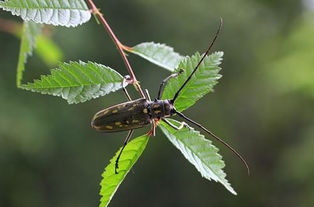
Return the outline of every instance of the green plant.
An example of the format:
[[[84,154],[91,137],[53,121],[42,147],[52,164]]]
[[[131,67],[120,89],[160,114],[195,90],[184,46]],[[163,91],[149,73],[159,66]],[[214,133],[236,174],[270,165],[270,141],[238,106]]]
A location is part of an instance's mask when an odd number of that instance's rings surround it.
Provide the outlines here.
[[[117,47],[128,71],[130,78],[127,82],[128,86],[132,84],[143,98],[144,93],[126,56],[126,52],[135,54],[173,73],[178,72],[179,69],[184,69],[184,73],[178,77],[170,80],[166,87],[162,99],[171,98],[195,67],[201,58],[199,53],[186,57],[174,52],[173,48],[160,43],[141,43],[133,47],[127,47],[120,42],[111,29],[104,17],[99,11],[92,0],[87,0],[88,5],[84,0],[7,0],[0,3],[0,7],[25,20],[21,34],[21,45],[17,70],[17,76],[16,83],[19,88],[60,97],[66,100],[69,104],[80,103],[114,92],[122,88],[123,76],[113,69],[98,63],[90,62],[86,63],[81,61],[60,64],[58,68],[51,70],[51,74],[43,76],[39,79],[27,84],[22,83],[27,58],[32,55],[33,49],[39,46],[42,35],[43,24],[50,24],[58,26],[74,27],[89,21],[92,13],[99,23],[103,25]],[[216,147],[199,132],[190,127],[179,130],[174,130],[162,121],[159,126],[163,132],[168,138],[196,168],[208,181],[212,179],[224,185],[232,194],[236,193],[226,179],[226,175],[222,170],[225,165]],[[178,111],[183,111],[195,104],[198,100],[211,91],[221,76],[219,73],[223,52],[216,52],[206,57],[200,68],[178,98],[175,106]],[[149,140],[148,134],[133,139],[126,147],[120,159],[120,166],[118,175],[114,173],[114,164],[117,154],[112,159],[104,171],[100,194],[102,196],[100,206],[107,206],[119,186],[129,171],[141,155]],[[172,120],[172,124],[179,125],[178,121]]]

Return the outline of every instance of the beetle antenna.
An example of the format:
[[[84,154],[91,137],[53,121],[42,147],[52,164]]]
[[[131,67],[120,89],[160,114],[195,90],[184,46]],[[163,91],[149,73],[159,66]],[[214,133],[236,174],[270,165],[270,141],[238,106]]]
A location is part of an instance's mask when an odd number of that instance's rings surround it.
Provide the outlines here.
[[[184,119],[193,124],[197,126],[206,132],[213,137],[218,141],[224,145],[230,150],[242,161],[246,168],[248,173],[249,176],[250,174],[250,170],[249,166],[247,162],[239,152],[238,152],[231,146],[226,142],[210,131],[204,127],[202,125],[187,117],[183,114],[179,112],[174,112]]]
[[[223,21],[221,17],[220,19],[220,23],[215,35],[209,46],[207,50],[203,55],[201,59],[198,63],[196,67],[195,67],[193,71],[187,79],[182,85],[178,91],[176,93],[171,101],[173,104],[177,98],[179,94],[186,85],[190,80],[199,67],[200,65],[208,54],[215,42],[221,30],[223,23]]]

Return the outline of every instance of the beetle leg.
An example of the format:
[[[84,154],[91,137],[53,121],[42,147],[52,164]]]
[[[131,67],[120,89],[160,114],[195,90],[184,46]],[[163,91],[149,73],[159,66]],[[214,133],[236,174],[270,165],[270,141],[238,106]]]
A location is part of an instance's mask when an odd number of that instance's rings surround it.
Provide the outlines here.
[[[180,69],[179,72],[171,74],[171,75],[166,78],[161,82],[159,90],[157,99],[160,100],[164,89],[164,87],[169,80],[170,79],[178,76],[178,75],[183,73],[185,71],[182,69]]]
[[[156,134],[156,128],[158,124],[158,121],[154,120],[153,119],[152,126],[152,127],[150,131],[148,131],[147,135],[150,136],[155,136]]]
[[[156,129],[157,123],[156,125],[155,119],[152,124],[151,134],[154,136],[156,135]]]
[[[129,102],[130,101],[132,100],[125,86],[124,85],[126,82],[127,84],[130,79],[131,78],[127,75],[128,76],[125,76],[122,82],[122,84],[123,90]]]
[[[147,100],[151,101],[151,98],[148,90],[146,89],[145,88],[145,92],[146,98]]]
[[[180,126],[178,126],[180,127],[176,126],[166,119],[164,118],[162,118],[163,121],[171,127],[176,130],[180,130],[184,127],[188,127],[188,124],[184,123],[186,122],[181,122]]]
[[[159,120],[154,120],[153,123],[153,136],[157,135],[156,134],[156,130]]]
[[[132,101],[132,100],[128,92],[124,86],[123,89],[123,90],[128,100],[128,101]]]
[[[115,164],[115,174],[118,174],[117,169],[118,171],[119,165],[119,160],[123,151],[125,147],[128,143],[133,133],[133,130],[130,130],[128,133],[128,134],[120,151],[119,154],[116,159]]]

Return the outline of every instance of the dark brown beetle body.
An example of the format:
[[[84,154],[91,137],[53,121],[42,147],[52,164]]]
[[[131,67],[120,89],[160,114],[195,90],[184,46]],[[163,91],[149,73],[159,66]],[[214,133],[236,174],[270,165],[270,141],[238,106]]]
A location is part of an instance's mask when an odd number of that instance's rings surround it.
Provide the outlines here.
[[[136,100],[126,102],[109,107],[98,112],[94,117],[91,123],[91,126],[98,131],[103,132],[114,132],[125,131],[129,130],[143,127],[152,123],[154,119],[158,119],[173,116],[174,112],[173,104],[168,100],[163,100],[149,101],[145,98],[141,98]]]

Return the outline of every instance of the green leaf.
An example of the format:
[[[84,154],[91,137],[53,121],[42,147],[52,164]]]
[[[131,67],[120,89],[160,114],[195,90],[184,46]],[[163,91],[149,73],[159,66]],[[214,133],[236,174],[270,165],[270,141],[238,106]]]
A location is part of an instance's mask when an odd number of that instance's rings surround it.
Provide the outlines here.
[[[23,76],[23,73],[25,69],[25,65],[27,61],[27,57],[32,55],[33,49],[36,45],[36,41],[38,37],[41,32],[42,26],[38,24],[31,22],[25,22],[23,26],[21,38],[21,42],[17,70],[17,86],[19,87],[21,84]]]
[[[38,28],[35,33],[28,35],[27,34],[28,39],[32,38],[33,45],[35,42],[33,39],[37,39],[36,40],[36,44],[33,46],[35,51],[37,55],[39,55],[42,60],[49,66],[53,66],[58,64],[62,61],[64,56],[63,53],[56,43],[50,38],[41,33],[41,30],[38,29],[43,27],[41,26],[43,25],[30,22],[25,22],[25,24],[36,25]],[[11,33],[17,37],[21,39],[22,39],[23,34],[23,30],[24,24],[16,24],[16,29]]]
[[[66,26],[76,26],[86,22],[91,18],[91,14],[84,0],[5,0],[4,2],[0,1],[0,7],[7,11],[9,11],[14,15],[20,16],[23,20],[27,21],[31,20],[37,23],[42,23],[55,25]]]
[[[144,135],[134,139],[127,144],[120,158],[119,163],[119,167],[118,174],[115,174],[115,162],[119,152],[120,152],[121,148],[117,151],[115,156],[110,160],[110,164],[106,168],[102,175],[103,179],[100,184],[101,186],[100,195],[102,196],[100,202],[100,207],[104,207],[108,206],[108,205],[119,186],[126,176],[132,167],[134,165],[145,149],[150,136]]]
[[[37,55],[39,55],[42,60],[49,66],[53,66],[57,65],[62,61],[64,56],[62,51],[61,50],[55,42],[49,38],[43,35],[39,35],[37,39],[37,42],[35,50]]]
[[[102,96],[115,91],[122,88],[123,77],[119,73],[112,69],[106,66],[99,64],[91,62],[85,63],[81,61],[77,62],[64,63],[60,65],[58,69],[51,70],[51,75],[41,76],[41,80],[35,80],[34,83],[30,83],[21,86],[21,88],[32,91],[55,96],[59,96],[68,101],[69,104],[76,103],[84,102],[89,100],[95,98]],[[126,83],[123,85],[126,86]]]
[[[236,193],[226,178],[225,179],[226,175],[222,169],[225,167],[224,161],[222,160],[222,156],[218,154],[218,149],[214,146],[210,140],[206,139],[197,131],[190,127],[184,127],[180,130],[176,130],[171,127],[164,122],[162,122],[159,126],[163,132],[174,146],[179,149],[187,160],[194,165],[204,178],[218,182],[219,182],[228,190],[233,194],[236,195]],[[177,126],[181,125],[177,120],[167,119],[172,123]]]
[[[155,43],[151,42],[146,42],[148,43],[142,43],[135,46],[131,48],[127,48],[128,51],[135,54],[140,56],[157,65],[171,71],[174,71],[176,67],[177,67],[179,63],[184,57],[177,53],[170,47],[164,44]]]
[[[183,111],[190,107],[206,94],[211,91],[213,91],[213,87],[217,84],[217,80],[221,78],[219,72],[221,69],[219,66],[222,60],[223,52],[216,52],[206,57],[199,67],[198,71],[194,74],[192,78],[183,89],[174,104],[177,111]],[[197,53],[191,57],[187,57],[181,61],[175,72],[179,71],[181,68],[185,71],[177,77],[170,79],[165,88],[163,94],[162,99],[172,99],[178,90],[186,80],[201,59],[201,54]]]

